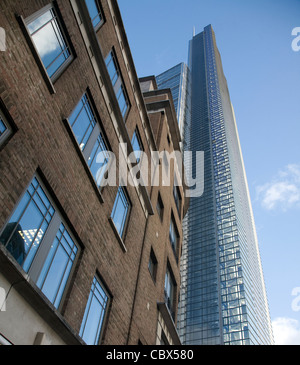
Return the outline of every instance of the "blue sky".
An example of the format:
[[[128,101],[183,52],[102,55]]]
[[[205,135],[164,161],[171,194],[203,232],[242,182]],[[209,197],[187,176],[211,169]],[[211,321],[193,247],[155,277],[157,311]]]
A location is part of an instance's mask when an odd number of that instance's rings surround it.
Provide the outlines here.
[[[300,344],[300,89],[300,51],[294,52],[291,45],[294,38],[291,31],[296,27],[300,27],[300,0],[135,0],[118,0],[119,5],[138,76],[156,75],[181,62],[187,62],[188,44],[193,34],[193,26],[198,34],[206,25],[211,24],[214,30],[236,116],[256,225],[272,321],[277,344]]]

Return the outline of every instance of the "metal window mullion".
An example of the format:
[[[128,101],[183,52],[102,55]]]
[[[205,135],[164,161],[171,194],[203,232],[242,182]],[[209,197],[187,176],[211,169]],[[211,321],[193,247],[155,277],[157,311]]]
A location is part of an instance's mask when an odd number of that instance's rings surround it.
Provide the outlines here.
[[[43,238],[42,243],[43,243],[40,247],[33,260],[30,268],[28,272],[33,281],[36,283],[43,268],[51,247],[59,229],[61,223],[61,219],[59,213],[55,210],[52,218],[47,228],[47,230]],[[44,284],[44,279],[43,282]]]
[[[73,123],[71,125],[72,129],[73,127],[77,121],[79,117],[82,112],[83,108],[85,108],[85,105],[88,101],[86,96],[85,94],[83,98],[81,98],[80,102],[82,102],[82,105],[79,112],[77,113],[76,118],[75,118]]]
[[[35,193],[40,185],[39,182],[37,188],[34,188],[34,191],[32,195],[30,193],[28,190],[31,184],[32,186],[32,180],[29,186],[26,190],[21,199],[18,205],[15,209],[16,210],[24,197],[28,192],[28,194],[30,197],[30,198],[23,211],[20,217],[16,223],[16,225],[9,237],[5,245],[6,248],[12,237],[15,233],[17,226],[23,217],[31,202],[32,200],[33,202],[33,197]]]
[[[61,237],[55,253],[53,256],[51,263],[51,265],[48,267],[50,268],[53,262],[55,257],[55,255],[57,252],[59,247],[61,246],[67,254],[68,256],[67,264],[65,266],[63,274],[61,277],[59,284],[58,289],[56,292],[55,297],[53,301],[53,305],[55,303],[59,292],[63,281],[65,277],[66,271],[71,260],[71,263],[73,263],[73,261],[70,256],[61,243],[61,241],[64,236],[64,234],[63,233]],[[66,230],[65,225],[64,227],[64,233]],[[73,252],[72,249],[71,251]],[[73,264],[72,265],[73,267]]]
[[[41,27],[37,29],[32,33],[29,34],[33,37],[36,33],[37,33],[51,22],[54,20],[52,19],[56,19],[56,16],[52,14],[52,15],[51,19],[47,21],[47,22],[40,26]],[[38,16],[33,20],[29,22],[27,22],[27,25],[29,25],[40,17],[44,15],[48,10],[46,11],[42,14]]]

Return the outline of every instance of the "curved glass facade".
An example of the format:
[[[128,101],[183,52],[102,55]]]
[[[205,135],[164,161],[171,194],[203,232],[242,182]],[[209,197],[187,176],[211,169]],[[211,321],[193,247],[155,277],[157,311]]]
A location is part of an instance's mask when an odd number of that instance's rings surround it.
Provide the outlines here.
[[[178,330],[183,344],[193,345],[234,344],[274,344],[264,282],[251,205],[235,119],[223,70],[212,27],[208,26],[190,41],[189,60],[189,67],[191,71],[191,124],[185,126],[185,150],[205,151],[205,190],[201,197],[191,199],[189,209],[184,221],[184,242],[181,266],[182,281],[178,319]],[[189,161],[185,169],[195,169],[194,161]]]

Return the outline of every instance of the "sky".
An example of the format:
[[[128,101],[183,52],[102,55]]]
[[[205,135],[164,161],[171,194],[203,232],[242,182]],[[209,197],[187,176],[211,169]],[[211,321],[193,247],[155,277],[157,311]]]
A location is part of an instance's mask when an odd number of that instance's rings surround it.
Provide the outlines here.
[[[193,28],[199,34],[207,24],[211,24],[215,32],[217,45],[220,52],[231,99],[235,112],[255,220],[274,335],[276,344],[300,344],[300,87],[300,42],[297,38],[297,29],[292,36],[293,29],[300,26],[300,0],[118,0],[121,13],[138,76],[156,75],[181,62],[187,62],[188,44],[193,35]]]

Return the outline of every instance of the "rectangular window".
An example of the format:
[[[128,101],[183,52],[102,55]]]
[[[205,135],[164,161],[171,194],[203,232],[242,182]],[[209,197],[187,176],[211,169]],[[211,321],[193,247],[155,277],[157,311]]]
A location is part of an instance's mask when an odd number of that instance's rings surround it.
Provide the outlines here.
[[[96,30],[102,25],[104,21],[104,17],[103,17],[100,5],[98,0],[85,0],[86,5],[88,9],[89,13],[93,26]]]
[[[127,224],[130,211],[131,203],[130,205],[129,199],[125,190],[124,187],[119,187],[118,191],[113,208],[111,217],[117,230],[120,237],[123,238],[125,234],[125,231]]]
[[[85,93],[69,118],[69,122],[80,149],[82,151],[84,158],[88,165],[98,187],[100,187],[105,173],[108,167],[109,159],[108,145],[96,117],[89,97],[87,93]]]
[[[84,315],[79,334],[84,341],[88,345],[98,345],[99,343],[108,306],[109,297],[103,286],[98,278],[94,277],[90,293]]]
[[[162,221],[163,221],[164,207],[160,193],[158,193],[157,206],[157,212],[161,220]]]
[[[151,249],[150,257],[149,259],[148,268],[152,277],[154,281],[156,281],[157,265],[157,261],[156,257],[152,248]]]
[[[48,74],[52,81],[57,77],[59,72],[68,65],[73,58],[71,51],[57,14],[57,10],[52,5],[48,5],[25,20],[26,25],[32,40],[44,66]]]
[[[61,223],[60,227],[52,244],[48,255],[38,280],[37,285],[54,305],[54,306],[58,307],[68,278],[78,251],[78,248],[68,232],[65,226]]]
[[[10,128],[8,123],[1,110],[0,111],[0,147],[4,142],[7,139],[11,133],[11,128]]]
[[[72,239],[57,210],[51,202],[46,191],[41,184],[38,178],[34,177],[9,221],[1,232],[0,241],[43,292],[55,307],[58,308],[65,288],[78,252],[78,247]]]
[[[123,118],[124,119],[125,119],[129,107],[129,103],[128,98],[121,75],[116,59],[114,52],[115,51],[111,51],[107,57],[106,60],[106,64],[107,68],[114,90]]]
[[[180,192],[179,187],[174,184],[173,190],[173,194],[175,202],[179,216],[180,218],[181,216],[181,196]]]
[[[133,137],[131,142],[135,156],[138,164],[140,161],[141,155],[142,154],[140,153],[144,151],[143,146],[139,132],[137,128],[136,128],[134,132]]]
[[[177,253],[179,240],[179,236],[177,228],[173,214],[172,214],[169,231],[169,237],[172,248],[176,258],[176,260],[178,260]]]
[[[165,277],[165,288],[164,286],[165,300],[166,304],[169,309],[171,314],[174,320],[175,316],[174,304],[175,298],[175,288],[176,288],[174,279],[168,264]]]

